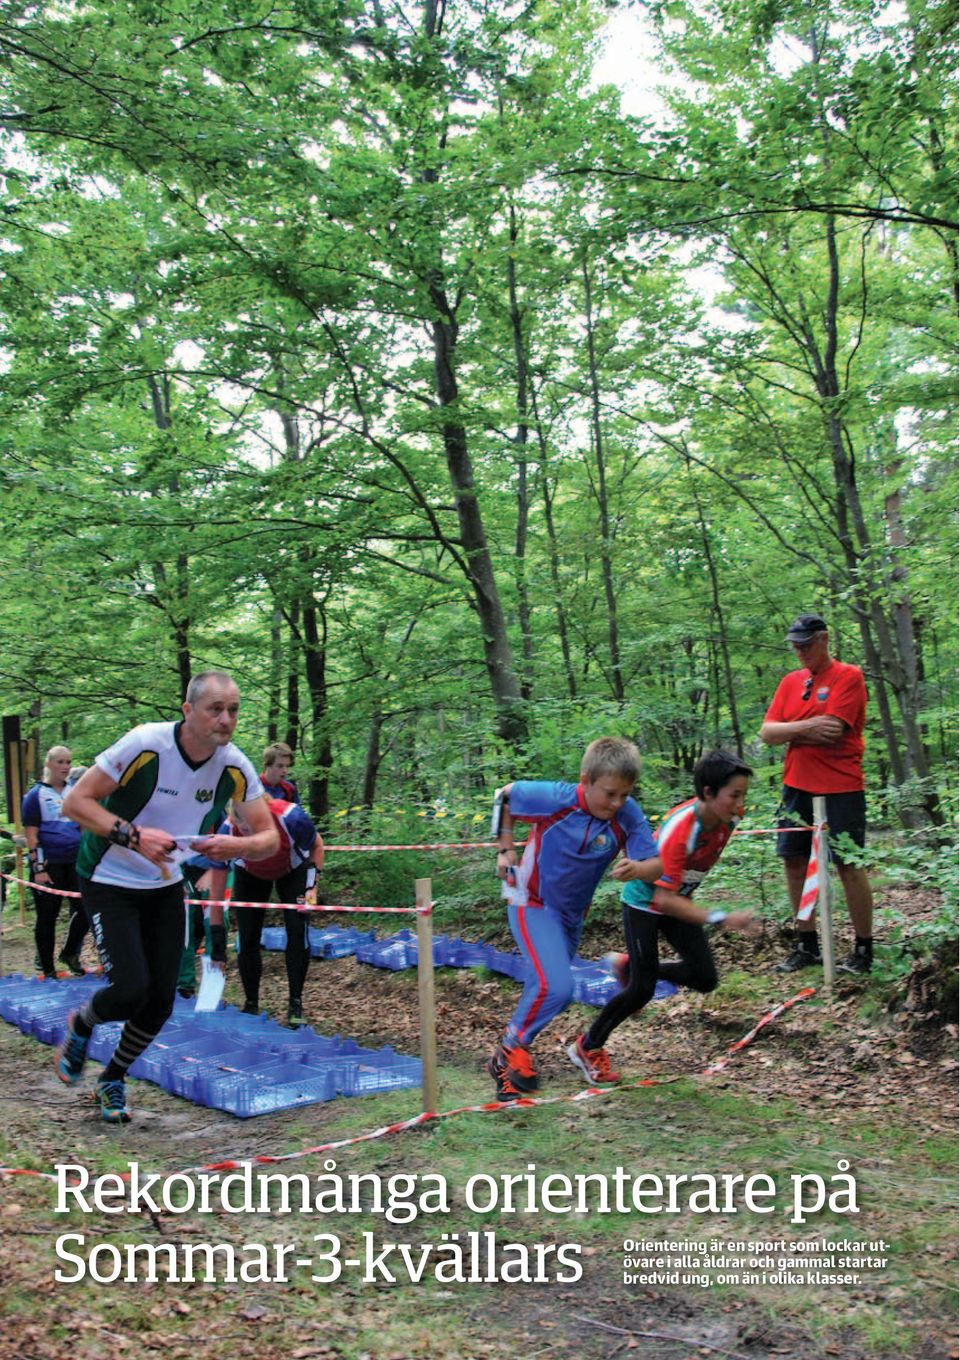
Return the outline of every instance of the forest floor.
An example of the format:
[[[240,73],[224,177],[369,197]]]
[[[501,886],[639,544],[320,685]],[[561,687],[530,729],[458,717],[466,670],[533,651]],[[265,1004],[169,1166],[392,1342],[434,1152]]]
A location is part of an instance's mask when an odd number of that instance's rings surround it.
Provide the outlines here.
[[[53,1181],[32,1177],[0,1177],[0,1360],[90,1360],[152,1354],[244,1360],[375,1360],[566,1357],[598,1360],[640,1350],[647,1360],[792,1356],[846,1360],[947,1360],[958,1355],[950,1294],[956,1275],[955,1184],[956,1026],[911,1007],[906,990],[851,978],[825,998],[816,969],[787,978],[772,971],[784,944],[771,930],[757,941],[717,940],[722,987],[705,999],[679,993],[618,1030],[610,1051],[627,1078],[662,1077],[663,1086],[625,1089],[598,1098],[456,1117],[336,1151],[338,1175],[444,1176],[450,1191],[449,1213],[396,1225],[375,1214],[244,1214],[56,1212]],[[0,1164],[46,1170],[66,1161],[104,1172],[172,1173],[228,1159],[294,1153],[413,1116],[420,1106],[416,1092],[338,1101],[245,1121],[177,1099],[146,1083],[130,1083],[133,1123],[122,1129],[102,1125],[85,1089],[64,1088],[54,1074],[51,1050],[0,1022]],[[433,1243],[469,1231],[497,1233],[497,1260],[569,1242],[578,1244],[582,1278],[509,1286],[425,1281],[371,1282],[345,1272],[335,1284],[315,1283],[309,1270],[288,1277],[216,1282],[57,1282],[75,1263],[57,1257],[55,1242],[68,1232],[77,1258],[148,1243],[288,1243],[320,1260],[313,1234],[335,1233],[355,1252],[365,1231],[378,1242]],[[463,1189],[471,1175],[522,1175],[534,1162],[538,1176],[585,1173],[771,1175],[777,1186],[776,1210],[762,1215],[745,1207],[701,1214],[683,1199],[679,1211],[660,1214],[471,1213]],[[885,1264],[861,1270],[856,1283],[742,1281],[711,1284],[627,1282],[628,1242],[712,1242],[782,1241],[787,1256],[829,1241],[857,1241]],[[318,1030],[418,1052],[416,973],[385,973],[349,959],[311,964],[304,1008]],[[483,972],[440,970],[436,978],[442,1109],[490,1100],[490,1082],[482,1068],[517,994],[516,984]],[[797,1175],[819,1174],[828,1185],[840,1162],[850,1162],[858,1201],[795,1223],[786,1189]],[[543,1096],[574,1096],[582,1087],[556,1038],[573,1035],[593,1011],[574,1006],[537,1044]],[[715,1077],[701,1075],[772,1006],[808,984],[820,992],[767,1027]],[[29,971],[34,946],[10,907],[4,932],[4,972]],[[282,954],[267,954],[262,1005],[280,1019],[286,1011]],[[897,908],[920,921],[936,907],[932,897],[904,892]],[[281,1164],[283,1174],[322,1175],[324,1157],[306,1154]],[[582,952],[594,957],[619,941],[591,935]],[[226,995],[239,999],[235,972]],[[551,1254],[548,1273],[564,1274]]]

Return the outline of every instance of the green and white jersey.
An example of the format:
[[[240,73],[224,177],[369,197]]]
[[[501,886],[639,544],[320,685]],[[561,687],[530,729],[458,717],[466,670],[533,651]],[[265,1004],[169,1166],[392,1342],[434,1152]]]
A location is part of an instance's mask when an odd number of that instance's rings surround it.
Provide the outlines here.
[[[230,799],[238,806],[261,798],[264,792],[258,774],[246,756],[232,743],[218,749],[199,765],[192,762],[179,745],[180,722],[141,724],[96,757],[96,765],[119,784],[102,804],[118,818],[166,831],[179,840],[173,859],[185,859],[196,853],[189,848],[189,839],[217,832]],[[159,868],[133,850],[116,846],[105,838],[84,829],[77,861],[77,873],[96,882],[143,889],[161,886],[182,879],[179,863],[166,866],[166,878]]]

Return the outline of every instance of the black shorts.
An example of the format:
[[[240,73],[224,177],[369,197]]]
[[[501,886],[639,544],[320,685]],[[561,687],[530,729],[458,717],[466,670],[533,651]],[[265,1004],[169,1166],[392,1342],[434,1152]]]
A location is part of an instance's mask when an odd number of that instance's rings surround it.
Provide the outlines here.
[[[824,795],[829,833],[831,859],[839,865],[845,864],[842,854],[836,847],[837,838],[845,832],[861,850],[865,844],[866,820],[866,806],[865,793],[861,790]],[[813,822],[813,794],[784,785],[781,792],[781,803],[778,815],[778,829],[799,825],[810,826]],[[809,858],[811,843],[811,831],[781,831],[777,838],[776,853],[783,858]]]

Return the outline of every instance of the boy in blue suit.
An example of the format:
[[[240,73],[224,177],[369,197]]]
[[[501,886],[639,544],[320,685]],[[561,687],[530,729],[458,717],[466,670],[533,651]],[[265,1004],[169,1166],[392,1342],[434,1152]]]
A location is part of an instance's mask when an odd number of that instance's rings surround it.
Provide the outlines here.
[[[539,1081],[529,1050],[534,1038],[571,1001],[573,986],[571,963],[578,946],[587,909],[606,868],[622,852],[612,875],[619,881],[656,881],[662,869],[655,842],[643,811],[631,796],[639,771],[639,751],[623,738],[602,738],[591,743],[584,754],[578,784],[547,781],[514,781],[496,795],[497,873],[503,881],[510,925],[526,965],[523,992],[504,1036],[487,1065],[501,1102],[513,1101],[536,1089]],[[533,827],[519,863],[512,830],[517,821],[528,822]]]

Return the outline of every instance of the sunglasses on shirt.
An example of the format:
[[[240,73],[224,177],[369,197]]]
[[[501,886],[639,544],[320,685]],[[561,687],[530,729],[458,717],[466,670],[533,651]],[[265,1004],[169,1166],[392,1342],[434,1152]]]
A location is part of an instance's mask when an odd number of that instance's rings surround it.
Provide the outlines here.
[[[805,682],[801,694],[801,701],[807,701],[810,699],[814,683],[814,679],[811,675]]]

